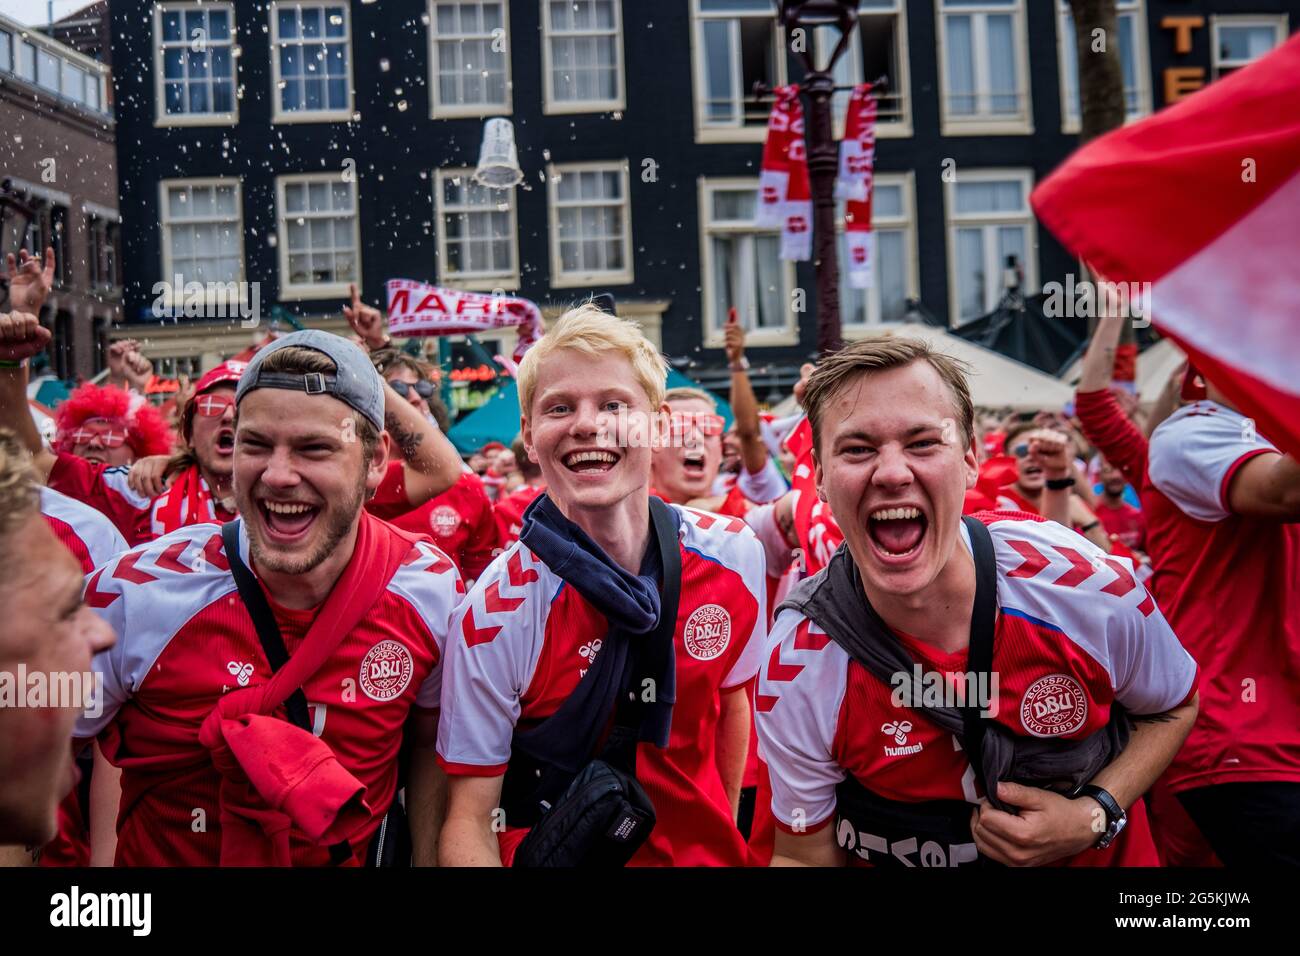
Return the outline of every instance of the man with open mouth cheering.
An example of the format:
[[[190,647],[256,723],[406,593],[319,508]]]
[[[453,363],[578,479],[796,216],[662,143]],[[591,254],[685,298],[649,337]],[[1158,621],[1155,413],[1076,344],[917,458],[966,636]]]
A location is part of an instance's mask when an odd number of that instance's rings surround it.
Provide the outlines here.
[[[1196,717],[1197,670],[1125,559],[1112,557],[1063,526],[1025,513],[988,512],[962,517],[963,495],[978,479],[972,403],[962,367],[919,340],[864,339],[825,359],[808,381],[803,400],[811,424],[818,495],[828,503],[845,539],[824,570],[798,585],[778,610],[755,700],[760,751],[769,767],[776,835],[772,864],[946,866],[968,864],[1156,865],[1156,857],[1139,799],[1173,758]]]
[[[97,737],[107,758],[123,770],[116,860],[121,865],[323,865],[379,859],[395,804],[403,730],[413,735],[406,805],[419,861],[432,860],[442,790],[433,756],[443,646],[453,608],[464,588],[451,561],[437,548],[374,517],[362,506],[383,480],[393,438],[385,427],[387,388],[363,351],[341,337],[313,329],[288,335],[259,351],[239,378],[233,471],[239,523],[187,525],[101,566],[87,580],[84,600],[122,636],[115,648],[94,658],[104,680],[103,713],[78,721],[77,737]]]

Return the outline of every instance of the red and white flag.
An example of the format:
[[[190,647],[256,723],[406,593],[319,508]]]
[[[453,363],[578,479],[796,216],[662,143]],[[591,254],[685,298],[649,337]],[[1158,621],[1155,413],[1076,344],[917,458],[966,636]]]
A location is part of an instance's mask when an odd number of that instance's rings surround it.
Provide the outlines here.
[[[797,136],[793,127],[795,110],[799,108],[798,86],[791,85],[777,88],[774,92],[775,99],[769,118],[760,171],[758,208],[756,214],[756,225],[760,228],[780,228],[782,224],[790,175],[789,146]],[[802,124],[797,137],[802,138]]]
[[[871,206],[875,151],[877,102],[870,83],[855,86],[848,109],[845,134],[840,146],[840,165],[836,185],[836,197],[845,201],[845,232],[848,260],[845,264],[849,286],[853,288],[870,288],[873,276],[874,236],[871,230]]]
[[[788,85],[774,90],[775,100],[770,114],[760,173],[759,203],[755,223],[761,228],[781,228],[780,259],[807,260],[812,256],[812,210],[811,191],[807,165],[804,118],[797,85]]]
[[[801,569],[808,577],[825,567],[844,538],[828,504],[820,499],[816,487],[813,454],[813,438],[810,421],[805,416],[795,427],[785,442],[796,462],[791,483],[794,495],[793,520],[802,558]]]
[[[412,280],[391,279],[386,283],[389,331],[395,337],[438,336],[488,331],[511,327],[518,327],[518,338],[513,357],[516,364],[544,332],[541,310],[536,303],[520,297],[479,293],[433,286]]]
[[[1038,216],[1067,248],[1111,282],[1150,282],[1151,321],[1186,351],[1196,367],[1258,424],[1258,430],[1291,454],[1300,455],[1300,220],[1300,36],[1296,36],[1265,57],[1147,119],[1116,130],[1081,148],[1035,190],[1030,200]]]
[[[876,143],[877,102],[869,82],[854,87],[847,110],[844,137],[840,144],[838,173],[835,194],[837,199],[846,200],[866,201],[870,195]]]

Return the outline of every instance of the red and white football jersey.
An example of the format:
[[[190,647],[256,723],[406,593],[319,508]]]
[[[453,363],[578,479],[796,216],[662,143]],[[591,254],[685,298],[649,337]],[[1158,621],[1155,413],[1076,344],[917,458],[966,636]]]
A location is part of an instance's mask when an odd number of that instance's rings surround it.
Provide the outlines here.
[[[995,631],[992,670],[999,680],[986,690],[998,706],[991,718],[1018,735],[1080,740],[1106,725],[1115,700],[1135,714],[1161,713],[1189,700],[1196,690],[1196,667],[1133,572],[1130,561],[1112,557],[1062,526],[1026,515],[983,512],[976,516],[988,526],[995,548],[999,613]],[[794,610],[785,610],[774,623],[756,697],[760,754],[770,770],[771,810],[779,827],[812,831],[833,820],[837,786],[849,773],[877,795],[897,801],[979,800],[975,776],[955,736],[927,719],[924,708],[894,706],[894,689],[870,673],[813,623]],[[1155,865],[1144,816],[1132,832],[1124,832],[1106,853],[1087,852],[1068,861],[1072,865]],[[911,656],[930,671],[965,674],[967,650],[947,654],[911,636],[898,634]],[[868,840],[854,840],[858,857],[869,860]],[[963,525],[962,542],[969,549],[969,535]],[[1136,804],[1129,819],[1143,815]]]
[[[524,512],[531,503],[545,491],[544,487],[532,485],[525,485],[495,502],[493,513],[497,529],[497,549],[504,550],[516,541],[522,529],[522,517]]]
[[[741,495],[753,504],[762,504],[771,502],[782,496],[790,488],[775,461],[769,456],[760,472],[750,473],[742,465],[739,472],[720,473],[713,483],[712,494],[725,496],[733,490],[738,488]]]
[[[123,767],[117,855],[118,865],[217,865],[220,856],[219,775],[207,758],[181,771],[149,772],[149,759],[165,764],[180,744],[196,748],[200,726],[226,691],[267,682],[272,674],[253,625],[230,572],[218,525],[192,525],[135,548],[94,572],[87,581],[84,598],[120,635],[115,646],[95,657],[94,667],[104,678],[102,714],[79,718],[74,736],[81,738],[107,733],[115,746],[104,748]],[[392,802],[397,782],[397,756],[405,723],[412,707],[438,708],[442,649],[453,609],[463,590],[453,563],[430,543],[419,542],[395,574],[380,599],[304,686],[315,734],[331,747],[341,764],[366,786],[366,801],[375,813],[366,827],[350,837],[357,859],[364,860],[369,839]],[[267,594],[290,656],[301,643],[317,611],[282,608]],[[293,837],[294,865],[328,864],[329,850]],[[394,676],[375,679],[376,661]],[[248,562],[248,540],[241,532],[241,555]]]
[[[70,551],[80,564],[83,574],[89,574],[96,566],[107,562],[128,548],[125,539],[107,517],[93,508],[43,485],[39,490],[42,516],[61,543]],[[74,788],[59,805],[58,836],[42,849],[41,866],[56,866],[89,865],[90,849],[83,819],[78,790]]]
[[[669,746],[665,750],[643,742],[638,749],[637,776],[656,808],[657,825],[632,861],[633,865],[744,865],[748,858],[745,844],[734,823],[715,757],[721,691],[744,686],[758,671],[766,633],[763,550],[744,522],[673,505],[680,516],[682,576],[676,635],[676,693]],[[450,775],[504,775],[511,755],[512,734],[517,724],[535,724],[556,712],[599,652],[608,628],[605,618],[518,541],[498,557],[470,591],[457,614],[447,652],[438,740],[439,761]],[[501,835],[502,859],[508,866],[525,829],[513,829]]]
[[[42,515],[58,539],[76,557],[82,568],[83,574],[88,574],[97,566],[105,563],[128,548],[126,540],[110,520],[99,511],[55,490],[43,486],[39,489]]]
[[[1203,400],[1181,408],[1154,431],[1149,445],[1147,487],[1142,491],[1148,546],[1155,569],[1151,587],[1183,643],[1199,663],[1203,675],[1199,719],[1165,777],[1174,791],[1229,782],[1300,781],[1300,524],[1249,519],[1232,513],[1227,499],[1230,483],[1242,465],[1258,455],[1277,452],[1276,447],[1255,432],[1252,422],[1227,407]]]
[[[125,466],[110,467],[94,463],[70,453],[61,452],[56,455],[48,480],[49,487],[97,510],[109,518],[129,544],[135,544],[149,537],[141,531],[147,527],[151,499],[132,490],[128,483],[129,468]]]
[[[452,487],[417,508],[411,508],[405,489],[403,461],[390,462],[384,481],[367,505],[367,509],[402,530],[429,536],[439,548],[451,557],[464,577],[469,580],[477,578],[492,559],[496,549],[497,533],[492,506],[480,478],[467,470]]]
[[[133,490],[128,483],[129,468],[125,466],[110,467],[94,463],[69,453],[59,453],[49,479],[49,486],[93,508],[108,517],[132,546],[153,539],[163,533],[158,511],[166,506],[171,495],[177,493],[174,485],[155,498],[142,495]],[[188,514],[188,502],[181,502],[180,512],[185,523],[224,522],[235,517],[214,502],[200,513]],[[204,481],[203,486],[206,498],[207,487]]]

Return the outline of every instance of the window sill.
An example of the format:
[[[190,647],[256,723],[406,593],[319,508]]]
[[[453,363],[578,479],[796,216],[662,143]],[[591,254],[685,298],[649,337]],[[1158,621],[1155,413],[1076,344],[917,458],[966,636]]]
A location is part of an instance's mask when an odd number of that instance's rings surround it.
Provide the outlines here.
[[[238,116],[237,112],[217,114],[180,114],[161,116],[155,116],[155,128],[209,126],[233,126],[238,124]]]
[[[761,126],[745,127],[709,127],[703,126],[697,127],[695,140],[697,144],[752,143],[761,143],[765,141],[767,132],[766,124]]]
[[[788,329],[786,330],[766,330],[762,331],[746,330],[745,348],[785,347],[799,345],[798,329]],[[714,332],[706,332],[704,340],[700,345],[704,348],[713,348],[720,349],[725,347],[725,341],[722,335]]]
[[[470,106],[435,106],[431,109],[430,118],[435,120],[454,119],[484,119],[496,116],[510,116],[513,112],[512,104],[508,102],[504,104],[490,104]]]
[[[910,138],[914,135],[913,124],[909,121],[902,122],[876,123],[876,139]]]
[[[275,112],[272,121],[273,125],[291,125],[317,123],[351,122],[354,114],[352,108],[348,110]]]
[[[543,107],[543,115],[560,115],[586,113],[606,113],[626,110],[625,99],[621,98],[616,100],[607,101],[555,102],[544,100]]]
[[[439,276],[438,282],[443,287],[457,290],[492,293],[499,290],[506,294],[513,294],[520,287],[520,278],[517,273],[509,275],[466,277]]]
[[[313,300],[318,299],[345,298],[349,297],[349,282],[312,285],[299,285],[287,284],[280,287],[278,298],[283,301]]]
[[[878,320],[865,325],[843,325],[841,330],[842,336],[846,341],[854,341],[874,336],[884,331],[898,328],[903,324],[903,320]]]
[[[634,282],[633,272],[629,271],[614,273],[555,273],[552,277],[549,285],[553,288],[568,288],[597,285],[626,285]]]
[[[1034,131],[1032,121],[1027,119],[1019,120],[1001,120],[983,119],[961,120],[946,119],[941,121],[941,135],[946,137],[954,136],[1015,135],[1032,135]]]

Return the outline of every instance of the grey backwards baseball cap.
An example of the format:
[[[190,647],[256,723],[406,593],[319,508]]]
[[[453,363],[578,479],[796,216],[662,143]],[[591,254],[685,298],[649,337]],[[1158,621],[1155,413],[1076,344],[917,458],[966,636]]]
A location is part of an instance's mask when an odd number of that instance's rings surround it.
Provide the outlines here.
[[[294,332],[276,340],[257,351],[240,377],[236,391],[236,404],[252,389],[268,387],[302,391],[310,395],[327,394],[345,403],[367,418],[381,432],[384,428],[384,403],[383,381],[368,356],[354,343],[337,335],[319,330],[303,330]],[[336,373],[294,374],[261,370],[266,356],[291,345],[321,352],[336,364]]]

